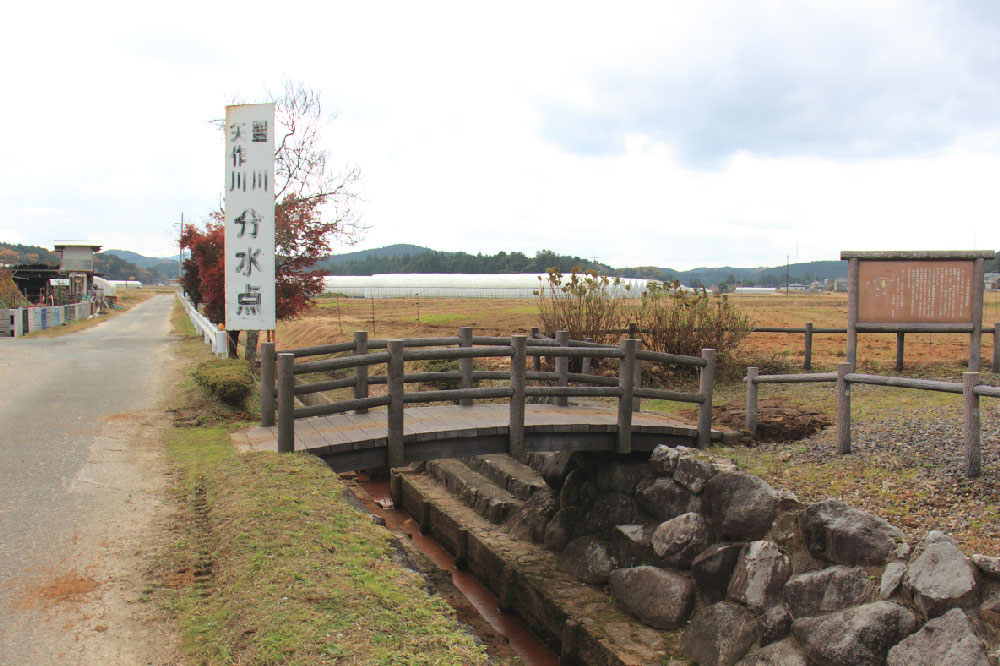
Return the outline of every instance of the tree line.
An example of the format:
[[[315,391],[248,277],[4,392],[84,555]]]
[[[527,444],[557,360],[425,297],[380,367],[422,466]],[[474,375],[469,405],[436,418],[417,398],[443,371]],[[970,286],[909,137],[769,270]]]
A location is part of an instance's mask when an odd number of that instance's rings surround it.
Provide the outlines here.
[[[317,267],[332,275],[362,275],[408,273],[514,274],[519,273],[544,273],[551,268],[568,273],[574,266],[586,270],[595,269],[603,273],[610,273],[613,269],[605,264],[570,255],[561,255],[549,250],[540,250],[532,257],[520,252],[501,251],[493,255],[480,253],[474,255],[463,252],[443,252],[433,251],[395,256],[380,256],[376,253],[341,263],[330,260],[321,261]]]

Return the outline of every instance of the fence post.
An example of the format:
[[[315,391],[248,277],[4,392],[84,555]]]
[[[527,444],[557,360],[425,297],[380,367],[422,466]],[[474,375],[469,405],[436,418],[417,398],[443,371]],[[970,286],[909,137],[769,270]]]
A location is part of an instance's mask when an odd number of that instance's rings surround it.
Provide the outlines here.
[[[358,366],[354,368],[355,376],[354,399],[362,399],[368,397],[368,366]],[[354,331],[355,356],[359,356],[368,354],[368,331]],[[359,408],[355,410],[355,414],[363,414],[368,412],[368,408]]]
[[[639,359],[635,359],[633,369],[633,388],[632,411],[635,412],[639,412],[641,399],[634,394],[634,388],[642,388],[642,361]],[[642,339],[636,339],[636,351],[641,350],[643,346]]]
[[[387,458],[387,465],[389,469],[404,466],[403,436],[404,384],[403,380],[404,370],[403,355],[404,349],[403,340],[388,340],[388,349],[390,356],[387,371],[388,395]]]
[[[560,356],[555,358],[555,367],[558,374],[557,386],[564,387],[568,386],[568,374],[569,358],[565,356]],[[561,347],[569,347],[569,331],[556,331],[556,339]],[[560,396],[556,398],[556,405],[561,406],[568,406],[568,397],[564,396]]]
[[[541,372],[541,356],[535,355],[533,358],[533,372]],[[532,327],[531,330],[530,338],[535,339],[539,331],[539,327]]]
[[[972,305],[972,319],[974,327],[970,337],[969,371],[980,372],[981,352],[982,322],[984,307],[984,281],[980,279],[973,279]],[[973,275],[980,276],[984,275],[984,258],[980,257],[975,259]]]
[[[516,460],[522,460],[525,453],[524,428],[525,407],[526,399],[525,393],[526,379],[525,375],[527,336],[521,335],[512,335],[511,342],[513,353],[511,358],[510,379],[512,394],[510,400],[509,431],[508,454]]]
[[[897,331],[896,358],[896,371],[902,371],[904,367],[904,355],[905,333],[901,331]]]
[[[837,363],[837,381],[836,385],[837,397],[837,441],[839,454],[846,454],[851,452],[851,403],[850,384],[845,380],[845,375],[851,372],[852,366],[850,362]]]
[[[262,342],[261,347],[261,425],[266,427],[275,426],[275,342]]]
[[[804,370],[811,370],[813,333],[813,322],[805,322],[805,340],[804,363]]]
[[[468,389],[473,387],[473,358],[459,358],[459,367],[461,374],[460,387],[463,389]],[[460,347],[467,348],[472,348],[473,327],[459,327]],[[473,400],[469,398],[461,398],[459,402],[460,406],[467,407],[473,405]]]
[[[582,364],[581,373],[585,375],[590,375],[592,372],[592,357],[587,356],[582,358]],[[585,341],[589,343],[593,342],[593,337],[586,337]]]
[[[974,390],[979,383],[979,372],[963,372],[964,426],[964,448],[963,452],[964,474],[966,478],[974,478],[981,475],[981,427],[979,397]]]
[[[623,354],[620,364],[619,375],[619,384],[622,394],[619,399],[617,428],[618,432],[617,436],[616,453],[625,454],[631,453],[631,438],[632,406],[634,383],[634,369],[636,345],[636,340],[632,338],[625,338],[620,343]]]
[[[993,324],[993,360],[991,370],[995,373],[1000,372],[1000,321]]]
[[[758,424],[758,385],[756,380],[760,368],[751,366],[747,368],[747,373],[745,380],[747,385],[746,404],[746,428],[749,432],[751,436],[755,436]]]
[[[716,353],[715,349],[703,349],[701,356],[708,364],[701,369],[699,392],[704,398],[704,402],[699,405],[698,414],[697,448],[706,448],[710,445],[711,435],[713,389]]]
[[[294,354],[290,352],[277,353],[278,422],[278,453],[292,452],[294,448],[294,379],[293,374]]]

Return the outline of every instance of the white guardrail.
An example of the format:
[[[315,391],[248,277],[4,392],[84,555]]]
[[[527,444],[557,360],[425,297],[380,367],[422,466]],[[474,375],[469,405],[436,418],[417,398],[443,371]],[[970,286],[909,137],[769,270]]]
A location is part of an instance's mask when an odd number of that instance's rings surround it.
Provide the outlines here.
[[[228,358],[228,334],[226,330],[211,323],[204,315],[200,313],[189,298],[182,290],[178,290],[178,296],[196,330],[203,335],[205,343],[211,345],[213,353],[224,358]]]

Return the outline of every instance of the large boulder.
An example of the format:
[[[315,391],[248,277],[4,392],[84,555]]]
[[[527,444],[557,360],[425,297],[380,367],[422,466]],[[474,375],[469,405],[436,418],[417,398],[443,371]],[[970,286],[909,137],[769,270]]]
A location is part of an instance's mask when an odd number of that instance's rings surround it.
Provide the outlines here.
[[[792,624],[792,633],[802,647],[807,657],[819,666],[882,666],[890,649],[919,627],[918,619],[910,610],[894,602],[879,601],[826,615],[796,619]]]
[[[691,563],[692,576],[702,597],[707,604],[711,604],[723,601],[726,597],[732,573],[744,545],[742,542],[723,542],[711,546],[698,555]]]
[[[640,484],[636,496],[637,503],[647,512],[661,521],[670,519],[683,514],[692,512],[701,513],[703,506],[702,498],[692,493],[669,477],[660,477],[654,481]]]
[[[970,559],[975,563],[982,573],[990,577],[1000,579],[1000,557],[993,557],[980,554],[973,554]]]
[[[526,501],[506,520],[511,529],[511,533],[516,537],[523,540],[529,540],[537,544],[543,544],[547,528],[558,508],[556,498],[551,489],[544,487],[537,491]]]
[[[580,507],[572,506],[558,510],[550,521],[546,528],[543,541],[543,547],[547,550],[558,552],[562,551],[571,539],[579,517]]]
[[[928,538],[924,551],[910,565],[904,578],[904,585],[911,594],[914,602],[927,618],[935,617],[954,607],[967,607],[977,602],[979,587],[976,577],[976,566],[961,551],[951,539],[942,535],[932,533]]]
[[[609,551],[608,543],[604,541],[594,534],[574,539],[568,543],[566,547],[559,556],[558,563],[560,569],[574,576],[583,582],[594,585],[602,585],[606,583],[612,570],[618,567],[613,555]]]
[[[758,621],[759,631],[759,645],[766,646],[781,640],[788,636],[790,632],[793,619],[790,613],[780,604],[772,607],[761,615]]]
[[[790,559],[774,543],[767,541],[756,541],[745,544],[733,571],[728,590],[728,599],[744,604],[760,613],[780,602],[782,590],[791,573]]]
[[[728,602],[720,602],[703,609],[695,615],[682,635],[680,642],[680,649],[687,658],[695,660],[702,666],[732,666],[742,659],[757,639],[756,617],[752,611],[739,605]]]
[[[616,569],[609,575],[609,584],[611,595],[622,609],[638,618],[645,624],[658,629],[667,630],[678,628],[686,623],[694,603],[694,585],[689,578],[651,566]]]
[[[711,478],[705,485],[705,502],[712,520],[724,538],[734,540],[755,540],[763,538],[769,530],[776,515],[778,495],[772,487],[757,477],[741,472],[720,472]]]
[[[961,609],[955,608],[928,622],[919,630],[892,648],[888,653],[887,666],[991,666],[984,643],[975,633],[968,617]]]
[[[649,525],[618,525],[613,528],[611,539],[614,553],[620,566],[629,567],[644,564],[656,563],[657,559],[652,546],[652,536],[655,530],[655,526]]]
[[[636,505],[634,498],[631,494],[609,492],[598,495],[594,501],[586,505],[581,513],[581,518],[576,531],[577,535],[597,534],[609,538],[613,527],[620,524],[634,524],[643,522],[643,515]]]
[[[888,599],[894,595],[901,585],[903,577],[906,571],[906,565],[900,562],[892,562],[885,566],[880,582],[880,597],[883,599]]]
[[[567,476],[575,467],[575,460],[572,452],[560,452],[547,455],[541,465],[541,474],[545,482],[552,488],[556,490],[560,489]]]
[[[672,447],[662,444],[655,447],[650,457],[650,464],[654,472],[661,475],[665,474],[670,475],[674,473],[679,455],[679,449],[684,447]]]
[[[902,531],[882,519],[851,507],[837,500],[829,499],[810,505],[799,514],[799,523],[807,548],[814,557],[836,564],[855,565],[882,565],[896,546],[897,539],[902,539]]]
[[[805,655],[799,647],[790,639],[774,643],[748,655],[738,662],[736,666],[809,666]]]
[[[559,504],[560,508],[565,508],[583,505],[583,498],[582,491],[588,477],[584,471],[573,469],[565,478],[559,490]]]
[[[673,475],[673,479],[689,490],[694,493],[700,493],[708,482],[718,471],[715,465],[709,461],[683,451],[678,459]]]
[[[863,603],[871,594],[874,584],[866,570],[859,567],[852,568],[839,565],[814,572],[798,575],[789,580],[784,589],[784,600],[791,614],[796,617],[802,617],[840,610]]]
[[[652,536],[652,546],[656,555],[665,565],[681,568],[688,568],[696,557],[706,549],[711,542],[710,528],[704,518],[699,513],[687,513],[664,522],[655,529]]]

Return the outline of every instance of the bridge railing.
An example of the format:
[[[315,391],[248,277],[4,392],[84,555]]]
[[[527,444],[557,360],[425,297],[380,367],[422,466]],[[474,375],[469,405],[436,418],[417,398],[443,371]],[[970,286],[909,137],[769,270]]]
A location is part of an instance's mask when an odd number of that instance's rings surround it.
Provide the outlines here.
[[[556,340],[517,335],[507,338],[473,335],[472,329],[464,326],[456,337],[369,340],[365,331],[355,332],[355,341],[275,352],[273,343],[261,344],[262,426],[278,425],[278,451],[293,451],[295,419],[348,412],[363,413],[374,407],[387,406],[387,452],[390,467],[403,465],[404,405],[448,401],[467,406],[484,399],[507,399],[510,407],[508,452],[517,457],[524,453],[524,411],[529,398],[548,398],[565,405],[569,397],[612,397],[618,400],[616,451],[623,453],[631,452],[632,412],[638,411],[642,397],[698,404],[698,446],[708,446],[711,432],[711,409],[716,351],[704,349],[701,357],[674,355],[640,349],[641,342],[627,337],[617,346],[569,340],[567,332],[558,332]],[[701,370],[698,393],[672,391],[642,386],[642,362],[690,366]],[[354,398],[323,404],[295,407],[295,396],[352,387]],[[459,371],[405,372],[405,362],[458,360]],[[616,359],[619,367],[617,378],[589,374],[594,359]],[[406,392],[406,383],[424,383],[442,380],[459,381],[459,388]],[[296,384],[296,376],[353,370],[353,376]],[[474,359],[509,358],[509,370],[476,370]],[[345,353],[351,355],[295,363],[298,358]],[[476,388],[476,380],[502,380],[506,385]],[[386,384],[385,394],[369,396],[369,385]],[[569,359],[579,358],[584,372],[569,372]],[[541,371],[541,357],[552,358],[555,371]],[[370,375],[369,368],[385,367],[384,374]],[[528,385],[528,382],[550,382],[554,385]],[[532,358],[533,371],[527,371],[527,358]]]

